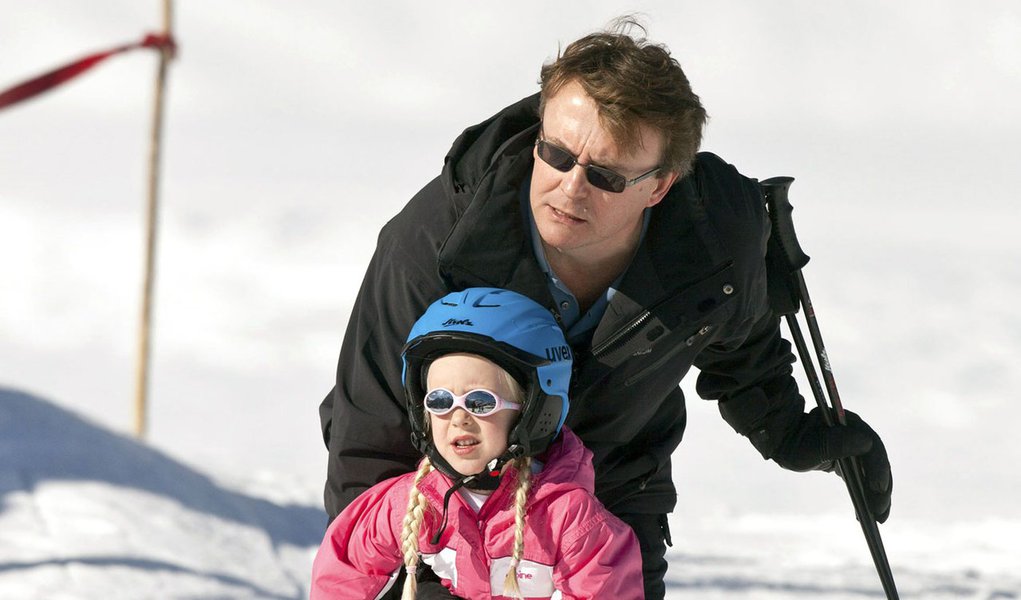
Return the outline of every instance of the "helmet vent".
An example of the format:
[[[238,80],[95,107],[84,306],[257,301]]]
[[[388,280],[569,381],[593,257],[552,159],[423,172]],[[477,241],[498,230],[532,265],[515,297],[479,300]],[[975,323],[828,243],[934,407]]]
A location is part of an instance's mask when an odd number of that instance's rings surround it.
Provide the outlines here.
[[[537,416],[535,424],[535,431],[540,435],[547,435],[555,431],[559,422],[560,412],[559,406],[554,406],[551,401],[544,408],[541,413]]]

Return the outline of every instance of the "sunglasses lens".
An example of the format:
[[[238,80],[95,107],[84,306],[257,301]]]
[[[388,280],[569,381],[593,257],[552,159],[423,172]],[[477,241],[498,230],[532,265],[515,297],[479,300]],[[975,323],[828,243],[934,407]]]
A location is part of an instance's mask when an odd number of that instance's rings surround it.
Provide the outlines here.
[[[608,169],[588,164],[585,169],[587,179],[590,184],[599,189],[615,193],[621,193],[626,188],[626,179],[621,175]],[[538,155],[546,163],[561,172],[568,172],[577,164],[575,157],[567,151],[544,140],[540,140],[537,145]]]
[[[588,166],[586,172],[588,181],[595,187],[607,191],[618,193],[623,191],[625,187],[626,181],[624,177],[612,171],[596,166]]]
[[[554,168],[562,172],[566,172],[573,168],[575,161],[572,155],[564,150],[545,141],[538,142],[538,153],[540,158],[545,162]]]
[[[436,413],[442,413],[450,410],[454,401],[452,393],[443,389],[438,389],[430,392],[426,397],[424,402],[427,410]]]
[[[468,411],[476,415],[485,415],[490,413],[496,408],[497,402],[496,398],[490,393],[480,390],[471,392],[465,399],[465,404]]]

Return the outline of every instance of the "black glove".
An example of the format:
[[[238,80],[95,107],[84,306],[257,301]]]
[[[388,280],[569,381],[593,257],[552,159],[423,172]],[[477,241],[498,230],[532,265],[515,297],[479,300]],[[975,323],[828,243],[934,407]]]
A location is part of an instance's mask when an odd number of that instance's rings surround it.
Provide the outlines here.
[[[451,593],[445,586],[438,582],[420,582],[417,588],[416,599],[421,600],[432,600],[453,599],[460,598]]]
[[[773,457],[774,461],[786,469],[797,471],[821,470],[834,471],[837,459],[858,456],[862,472],[867,505],[878,522],[883,523],[888,518],[891,506],[892,486],[891,468],[885,448],[878,434],[854,413],[845,410],[846,426],[827,426],[818,407],[803,416],[797,427],[789,433]]]
[[[436,576],[428,564],[420,563],[418,567],[418,578],[416,600],[446,600],[460,598],[451,592],[440,582],[440,578]]]
[[[415,599],[420,600],[446,600],[455,599],[460,600],[460,597],[453,594],[441,583],[440,579],[432,570],[428,564],[420,562],[417,567],[417,574],[418,578]],[[398,600],[402,597],[405,580],[407,572],[402,568],[394,584],[386,594],[382,596],[382,600]]]

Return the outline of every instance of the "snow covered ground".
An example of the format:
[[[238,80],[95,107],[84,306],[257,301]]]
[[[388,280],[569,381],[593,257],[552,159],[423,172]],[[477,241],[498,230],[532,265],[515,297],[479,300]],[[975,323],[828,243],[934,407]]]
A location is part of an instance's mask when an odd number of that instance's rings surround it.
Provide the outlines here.
[[[156,450],[105,429],[51,403],[23,393],[0,390],[0,431],[4,460],[0,469],[0,597],[7,599],[64,598],[298,598],[304,596],[311,553],[321,537],[325,514],[320,507],[281,498],[270,500],[236,491]]]
[[[378,229],[441,164],[441,156],[461,128],[534,91],[538,67],[564,44],[626,10],[644,11],[652,38],[669,45],[712,115],[704,146],[756,177],[795,175],[792,197],[802,245],[813,260],[805,270],[844,401],[884,435],[895,476],[894,509],[882,535],[903,598],[1021,598],[1021,450],[1015,431],[1021,419],[1021,245],[1015,176],[1021,157],[1021,8],[1009,1],[822,4],[810,0],[556,4],[528,0],[483,7],[471,2],[361,5],[320,1],[294,4],[176,3],[181,56],[170,70],[150,421],[145,444],[130,437],[141,256],[144,171],[153,59],[144,53],[121,56],[41,99],[0,113],[0,600],[124,598],[301,598],[324,521],[320,499],[326,457],[318,432],[317,404],[328,390],[348,313]],[[787,473],[763,461],[687,383],[690,426],[673,466],[679,493],[668,578],[671,598],[849,599],[883,597],[841,482],[831,475]],[[157,2],[52,0],[30,4],[0,0],[0,88],[90,51],[133,40],[159,23]]]
[[[298,599],[307,597],[310,562],[321,535],[326,513],[297,490],[286,474],[244,482],[221,481],[129,437],[111,431],[49,401],[21,392],[0,388],[0,546],[0,599],[237,598]],[[675,545],[670,551],[669,598],[846,598],[883,597],[857,525],[845,509],[814,515],[709,510],[698,516],[675,516],[672,523]],[[888,551],[903,598],[1017,598],[1021,592],[1017,559],[1021,554],[1021,525],[1017,519],[987,517],[947,522],[904,516],[884,528]]]

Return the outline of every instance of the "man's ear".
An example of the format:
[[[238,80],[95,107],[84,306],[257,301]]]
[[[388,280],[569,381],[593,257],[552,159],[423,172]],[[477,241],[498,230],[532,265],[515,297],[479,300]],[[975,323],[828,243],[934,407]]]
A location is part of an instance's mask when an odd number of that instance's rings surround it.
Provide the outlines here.
[[[649,199],[647,203],[647,207],[651,207],[659,203],[678,179],[678,174],[674,171],[669,171],[664,174],[655,178],[657,186],[651,191]]]

